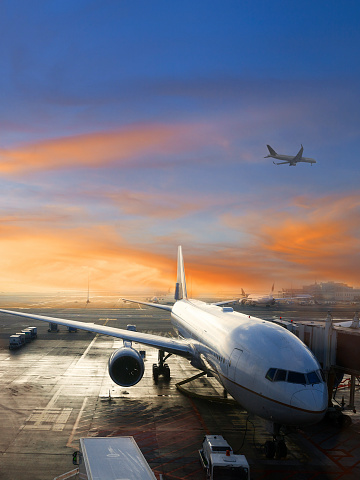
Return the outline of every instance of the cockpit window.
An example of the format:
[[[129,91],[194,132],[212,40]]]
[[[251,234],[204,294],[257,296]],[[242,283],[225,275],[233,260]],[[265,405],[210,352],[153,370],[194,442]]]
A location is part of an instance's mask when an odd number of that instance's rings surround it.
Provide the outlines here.
[[[289,383],[304,384],[305,386],[306,382],[306,379],[304,374],[302,373],[291,371],[289,371],[287,380]]]
[[[316,371],[314,371],[307,374],[307,379],[309,384],[316,384],[321,383],[322,380],[321,379]]]
[[[274,381],[286,381],[286,379],[287,371],[280,369],[278,369],[275,375]]]
[[[287,381],[288,383],[301,384],[308,384],[312,385],[321,383],[325,381],[323,374],[321,370],[314,371],[306,374],[304,373],[292,371],[287,371],[282,369],[270,368],[266,374],[266,378],[270,381],[274,382]]]
[[[267,379],[271,381],[273,381],[275,374],[277,369],[275,368],[270,368],[267,373],[266,376]]]

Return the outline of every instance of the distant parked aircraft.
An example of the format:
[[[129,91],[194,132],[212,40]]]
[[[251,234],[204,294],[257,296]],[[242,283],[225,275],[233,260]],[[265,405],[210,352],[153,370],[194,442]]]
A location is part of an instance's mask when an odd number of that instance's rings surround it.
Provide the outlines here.
[[[259,305],[271,306],[275,305],[277,299],[273,297],[274,287],[274,283],[272,286],[271,292],[268,294],[270,295],[262,296],[251,295],[247,293],[242,289],[241,288],[242,294],[242,295],[240,299],[239,298],[239,303],[245,305],[250,305],[254,306]]]
[[[311,165],[317,161],[311,158],[302,157],[303,152],[303,148],[302,144],[301,147],[299,151],[296,156],[293,156],[277,154],[273,148],[269,145],[267,145],[267,147],[269,151],[269,155],[268,155],[263,158],[270,158],[268,157],[274,158],[278,160],[282,160],[284,161],[278,163],[272,162],[276,165],[288,164],[290,166],[295,166],[300,162],[310,163]]]

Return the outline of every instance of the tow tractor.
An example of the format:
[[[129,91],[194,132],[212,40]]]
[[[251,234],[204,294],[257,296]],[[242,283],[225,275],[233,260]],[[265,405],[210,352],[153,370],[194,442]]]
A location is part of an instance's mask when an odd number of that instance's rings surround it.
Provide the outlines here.
[[[231,447],[221,435],[206,435],[203,441],[202,448],[199,452],[201,464],[206,470],[208,480],[250,480],[250,470],[249,465],[244,455],[235,455]]]

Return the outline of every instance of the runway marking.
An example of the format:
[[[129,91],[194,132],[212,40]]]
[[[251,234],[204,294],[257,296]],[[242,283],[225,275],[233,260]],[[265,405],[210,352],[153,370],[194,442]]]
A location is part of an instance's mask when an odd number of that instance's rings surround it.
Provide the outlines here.
[[[71,408],[53,408],[49,409],[37,409],[31,414],[27,420],[27,422],[34,422],[29,424],[24,425],[23,429],[28,430],[40,430],[47,431],[51,430],[56,431],[62,431],[64,428],[73,409]]]
[[[80,419],[85,408],[86,404],[88,400],[88,397],[85,397],[82,405],[76,420],[73,427],[72,431],[69,437],[68,441],[66,445],[68,447],[72,447],[72,442],[76,431],[80,421]]]
[[[82,355],[76,363],[75,366],[82,360],[84,359],[95,342],[99,336],[100,334],[97,333],[86,349]],[[109,320],[113,320],[109,318],[105,318],[107,319],[99,319],[101,320],[105,320],[103,326],[105,326]]]
[[[55,408],[54,405],[58,399],[61,393],[63,387],[61,386],[56,392],[45,407],[46,408],[36,408],[26,421],[30,423],[25,424],[23,428],[29,430],[45,430],[62,431],[64,428],[73,409],[71,408]]]
[[[96,335],[90,343],[82,355],[76,363],[75,365],[77,365],[80,361],[84,359],[95,342],[99,335],[100,334],[96,334]]]

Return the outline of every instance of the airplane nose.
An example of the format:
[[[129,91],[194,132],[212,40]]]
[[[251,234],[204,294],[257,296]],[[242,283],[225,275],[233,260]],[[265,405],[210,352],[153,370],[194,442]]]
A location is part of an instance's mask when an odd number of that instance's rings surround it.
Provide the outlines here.
[[[304,389],[297,392],[293,394],[291,400],[290,404],[295,407],[311,412],[316,413],[322,413],[326,409],[327,405],[327,397],[325,389],[316,389]]]

